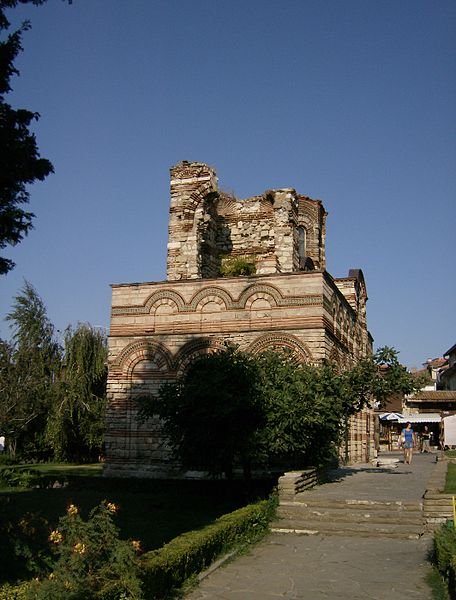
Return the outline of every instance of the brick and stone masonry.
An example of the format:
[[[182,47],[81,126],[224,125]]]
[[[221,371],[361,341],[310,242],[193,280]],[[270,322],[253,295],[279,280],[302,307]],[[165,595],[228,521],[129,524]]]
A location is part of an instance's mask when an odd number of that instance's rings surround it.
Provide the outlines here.
[[[219,191],[215,171],[205,163],[183,162],[171,168],[171,196],[166,281],[159,282],[112,285],[112,305],[109,341],[108,411],[107,424],[105,474],[159,477],[187,477],[173,455],[158,419],[142,424],[138,423],[135,396],[156,394],[161,384],[179,377],[195,356],[214,351],[230,342],[249,352],[258,353],[268,349],[288,347],[302,361],[317,364],[328,358],[346,366],[372,351],[372,339],[367,329],[366,316],[367,293],[363,273],[360,269],[350,270],[347,278],[335,279],[326,270],[325,247],[326,215],[322,202],[301,195],[291,188],[267,191],[262,195],[242,200]],[[373,452],[373,415],[369,409],[352,418],[349,451],[351,462],[368,460]],[[250,265],[249,276],[226,276],[228,264],[240,259]]]

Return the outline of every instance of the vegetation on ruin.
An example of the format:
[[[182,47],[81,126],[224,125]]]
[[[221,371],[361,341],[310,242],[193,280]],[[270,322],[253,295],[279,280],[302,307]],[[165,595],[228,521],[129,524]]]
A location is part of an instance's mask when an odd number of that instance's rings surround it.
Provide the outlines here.
[[[227,257],[222,257],[221,262],[220,274],[222,277],[226,277],[249,276],[255,274],[256,270],[255,261],[255,256],[241,256],[237,257],[225,256]]]

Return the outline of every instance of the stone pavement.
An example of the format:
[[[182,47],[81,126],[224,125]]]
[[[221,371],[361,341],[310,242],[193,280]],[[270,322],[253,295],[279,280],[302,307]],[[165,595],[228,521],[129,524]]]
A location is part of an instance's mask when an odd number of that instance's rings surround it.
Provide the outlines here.
[[[205,577],[196,589],[186,596],[186,600],[270,600],[283,598],[297,600],[394,600],[400,596],[412,600],[431,600],[431,593],[424,579],[430,568],[426,559],[431,543],[431,536],[424,536],[417,540],[316,535],[312,536],[273,533],[251,549],[248,554],[234,558]],[[421,500],[435,465],[436,454],[414,455],[412,465],[399,464],[398,468],[374,468],[370,465],[359,465],[338,469],[335,473],[337,480],[306,492],[316,497],[380,500]]]

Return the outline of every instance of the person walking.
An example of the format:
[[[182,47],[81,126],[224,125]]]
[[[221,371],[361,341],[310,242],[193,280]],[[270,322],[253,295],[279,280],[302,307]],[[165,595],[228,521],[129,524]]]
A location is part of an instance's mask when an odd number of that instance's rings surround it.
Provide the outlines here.
[[[429,430],[428,426],[424,426],[424,429],[421,436],[422,438],[422,446],[421,451],[422,453],[426,453],[430,452],[430,443],[431,433]]]
[[[401,439],[402,444],[404,451],[404,463],[411,464],[412,460],[413,449],[416,444],[416,438],[415,433],[412,428],[410,422],[406,422],[406,427],[402,430]]]

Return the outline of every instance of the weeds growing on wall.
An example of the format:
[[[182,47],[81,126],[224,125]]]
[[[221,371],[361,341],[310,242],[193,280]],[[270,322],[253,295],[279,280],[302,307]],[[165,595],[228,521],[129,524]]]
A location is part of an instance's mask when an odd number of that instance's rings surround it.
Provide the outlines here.
[[[220,273],[222,277],[250,276],[256,273],[255,256],[241,256],[239,257],[222,257],[221,264]]]

